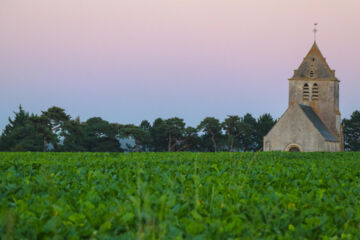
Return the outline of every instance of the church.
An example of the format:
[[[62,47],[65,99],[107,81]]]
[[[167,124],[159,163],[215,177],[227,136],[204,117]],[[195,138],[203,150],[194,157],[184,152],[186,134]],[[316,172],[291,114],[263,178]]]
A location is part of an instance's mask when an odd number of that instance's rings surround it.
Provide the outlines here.
[[[341,121],[341,115],[339,109],[339,81],[335,75],[335,71],[330,68],[319,49],[316,40],[308,53],[298,68],[289,80],[289,99],[288,108],[275,125],[264,138],[264,151],[299,151],[304,152],[323,151],[332,152],[343,151],[344,147],[343,135]]]

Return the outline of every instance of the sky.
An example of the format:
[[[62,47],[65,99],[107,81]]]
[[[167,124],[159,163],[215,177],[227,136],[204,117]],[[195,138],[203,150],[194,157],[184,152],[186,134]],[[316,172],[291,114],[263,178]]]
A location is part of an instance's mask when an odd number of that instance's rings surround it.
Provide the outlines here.
[[[64,108],[67,113],[84,121],[91,117],[98,116],[111,122],[139,124],[144,119],[151,121],[158,118],[182,117],[189,126],[196,126],[204,117],[213,116],[222,120],[228,115],[243,115],[249,112],[255,117],[267,112],[277,118],[286,110],[288,102],[288,80],[312,46],[313,40],[313,23],[318,22],[317,43],[332,69],[336,69],[336,75],[340,80],[340,109],[343,117],[349,117],[354,110],[360,110],[360,17],[359,12],[360,4],[359,0],[198,0],[4,0],[0,0],[0,130],[4,128],[20,104],[28,111],[37,114],[54,105]]]

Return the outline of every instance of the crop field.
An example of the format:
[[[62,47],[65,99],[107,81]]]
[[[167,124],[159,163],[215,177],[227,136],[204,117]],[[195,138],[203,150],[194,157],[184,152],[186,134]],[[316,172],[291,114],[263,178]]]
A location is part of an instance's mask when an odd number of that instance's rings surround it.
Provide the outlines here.
[[[118,154],[104,153],[0,153],[0,234],[2,239],[360,239],[360,153],[260,153],[122,153]]]

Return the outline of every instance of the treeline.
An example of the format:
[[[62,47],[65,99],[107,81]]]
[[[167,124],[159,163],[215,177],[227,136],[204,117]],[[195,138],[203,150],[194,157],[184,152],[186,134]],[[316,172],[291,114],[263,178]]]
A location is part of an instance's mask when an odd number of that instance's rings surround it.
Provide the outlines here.
[[[183,119],[177,117],[166,119],[158,118],[152,123],[144,119],[139,125],[111,123],[99,117],[93,117],[82,123],[79,118],[73,118],[66,113],[64,109],[55,106],[50,108],[38,115],[28,113],[20,106],[14,117],[9,119],[9,123],[4,129],[0,138],[0,151],[32,151],[79,152],[129,152],[149,151],[158,152],[199,151],[203,152],[230,151],[257,151],[262,149],[264,137],[277,121],[269,114],[263,114],[257,120],[249,113],[241,117],[230,115],[222,122],[213,117],[205,117],[197,127],[186,126]],[[345,150],[360,151],[360,111],[355,111],[349,119],[342,119],[345,143]]]
[[[95,152],[152,151],[156,152],[199,151],[256,151],[262,148],[263,137],[272,127],[276,122],[270,114],[265,114],[256,119],[251,114],[247,114],[242,117],[236,116],[229,116],[222,122],[213,117],[206,117],[197,127],[186,126],[184,120],[176,117],[167,119],[158,118],[152,123],[144,119],[139,125],[111,123],[99,117],[93,117],[84,122],[67,114],[64,109],[55,106],[50,108],[38,115],[28,113],[20,106],[14,117],[9,119],[9,123],[4,129],[0,138],[0,151],[22,151]]]

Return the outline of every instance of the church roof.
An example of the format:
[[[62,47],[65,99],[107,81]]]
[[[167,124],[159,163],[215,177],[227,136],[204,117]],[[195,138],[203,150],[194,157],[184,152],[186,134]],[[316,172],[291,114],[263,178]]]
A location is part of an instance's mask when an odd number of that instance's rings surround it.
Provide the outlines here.
[[[314,42],[313,46],[305,57],[303,61],[300,65],[298,69],[294,71],[294,76],[290,79],[297,79],[312,78],[316,79],[317,78],[336,79],[335,76],[335,71],[330,69],[329,65],[327,63],[325,58],[322,54],[316,43],[317,42]]]
[[[307,105],[299,104],[300,107],[303,111],[307,117],[313,124],[315,127],[325,139],[325,140],[329,141],[338,142],[338,140],[334,137],[331,134],[328,130],[327,128],[318,116],[314,111],[312,107]]]

